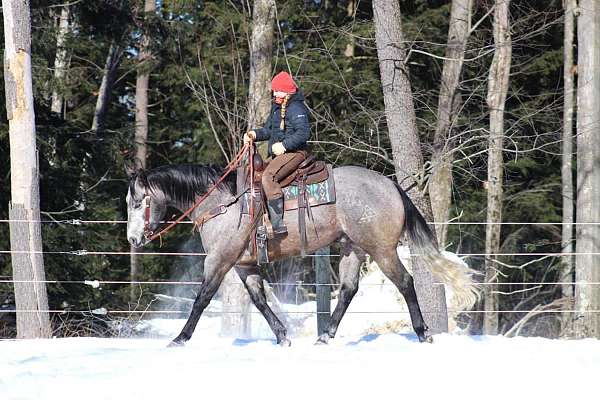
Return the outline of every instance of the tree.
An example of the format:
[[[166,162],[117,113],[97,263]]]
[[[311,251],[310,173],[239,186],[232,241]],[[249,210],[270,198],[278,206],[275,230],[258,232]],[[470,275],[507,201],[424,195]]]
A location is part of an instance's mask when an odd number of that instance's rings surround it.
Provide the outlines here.
[[[575,94],[574,85],[573,45],[574,33],[574,14],[576,6],[576,0],[564,0],[564,26],[563,49],[564,67],[563,71],[564,89],[562,147],[562,161],[561,170],[562,192],[562,241],[561,245],[562,251],[565,255],[562,259],[561,275],[559,280],[563,297],[572,298],[574,293],[572,284],[573,264],[573,230],[574,210],[573,171],[572,167],[573,151],[573,119]],[[569,331],[573,315],[567,312],[562,319],[565,325],[563,330]]]
[[[405,187],[414,181],[418,184],[422,183],[423,169],[423,158],[418,135],[411,87],[405,62],[406,56],[402,31],[400,6],[397,1],[373,0],[373,13],[375,28],[375,34],[388,131],[391,144],[397,179],[400,185]],[[433,278],[418,256],[413,264],[413,275],[418,299],[424,314],[424,318],[432,333],[446,332],[448,328],[447,312],[443,285],[434,285]],[[430,222],[432,219],[431,204],[419,184],[416,191],[408,192],[412,200]]]
[[[101,131],[104,126],[106,114],[108,108],[111,91],[116,77],[116,73],[122,57],[122,49],[116,42],[112,42],[110,45],[104,68],[100,87],[98,93],[94,115],[92,123],[92,131]]]
[[[598,131],[600,127],[600,78],[598,74],[600,67],[600,4],[595,0],[580,0],[579,5],[580,14],[577,23],[578,51],[577,119],[577,198],[576,263],[575,316],[575,331],[578,336],[600,338],[600,316],[597,312],[600,308],[600,291],[590,282],[600,282],[600,162],[599,158],[600,138]]]
[[[15,298],[17,310],[17,330],[19,338],[37,338],[50,337],[51,333],[48,310],[48,301],[45,283],[40,217],[38,164],[33,97],[31,62],[31,37],[29,1],[15,0],[3,0],[4,31],[5,43],[5,87],[7,118],[9,122],[11,173],[11,201],[9,205],[10,229],[13,275],[15,282]]]
[[[457,89],[464,59],[464,55],[469,35],[471,14],[472,0],[452,0],[448,37],[438,100],[437,117],[437,123],[434,137],[432,161],[432,171],[429,183],[429,191],[439,245],[443,248],[446,242],[448,226],[444,223],[448,221],[450,213],[452,186],[452,163],[453,157],[450,145],[450,133],[453,122],[456,118],[457,109],[455,100],[458,96]]]
[[[144,23],[143,23],[138,56],[138,70],[136,82],[136,91],[135,136],[134,140],[135,144],[135,148],[134,159],[139,161],[141,167],[145,170],[147,162],[147,152],[148,148],[147,144],[149,124],[148,123],[148,96],[150,72],[149,65],[152,55],[150,49],[150,39],[148,31],[148,19],[156,9],[156,0],[145,0],[144,9]],[[136,248],[132,246],[130,258],[130,278],[132,282],[137,281],[141,264]],[[132,284],[130,297],[132,301],[136,301],[136,285]]]
[[[69,5],[64,5],[61,9],[58,26],[58,29],[56,43],[56,54],[54,66],[54,81],[55,86],[52,92],[51,105],[51,111],[60,115],[62,115],[64,101],[64,97],[60,90],[60,86],[64,85],[68,64],[66,41],[67,35],[69,31]]]
[[[497,267],[493,254],[498,253],[500,246],[500,237],[502,216],[503,186],[503,171],[504,111],[509,82],[512,48],[511,36],[509,26],[509,0],[495,0],[493,25],[494,47],[494,56],[489,70],[487,102],[490,112],[490,124],[488,140],[487,220],[485,253],[486,253],[485,283],[492,283],[497,281]],[[484,334],[498,334],[498,314],[497,285],[490,284],[485,287],[484,310]]]
[[[268,116],[271,106],[271,97],[270,82],[272,75],[273,43],[275,15],[276,5],[274,0],[256,0],[254,3],[252,26],[252,35],[250,49],[250,75],[248,109],[248,127],[253,128],[264,122]]]
[[[252,129],[264,123],[268,116],[271,106],[271,97],[270,82],[272,75],[273,42],[276,5],[274,0],[255,0],[252,19],[252,31],[250,47],[250,72],[248,106],[248,128]],[[233,268],[225,277],[221,285],[220,293],[223,302],[224,308],[233,312],[222,316],[221,335],[249,336],[251,331],[251,316],[249,312],[251,308],[250,298]],[[262,155],[266,157],[266,143],[260,147]]]

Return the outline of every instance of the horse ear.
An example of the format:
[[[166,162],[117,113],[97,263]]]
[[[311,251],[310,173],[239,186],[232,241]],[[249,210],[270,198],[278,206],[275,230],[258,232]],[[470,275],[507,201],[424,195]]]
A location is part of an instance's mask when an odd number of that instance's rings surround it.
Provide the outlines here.
[[[129,179],[138,174],[143,171],[143,167],[141,161],[137,158],[132,161],[126,161],[125,164],[125,171]]]

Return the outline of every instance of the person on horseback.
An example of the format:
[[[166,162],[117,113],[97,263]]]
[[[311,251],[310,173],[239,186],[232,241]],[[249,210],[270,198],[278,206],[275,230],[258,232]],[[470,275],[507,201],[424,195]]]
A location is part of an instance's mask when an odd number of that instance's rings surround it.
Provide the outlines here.
[[[307,109],[302,91],[298,87],[291,76],[286,72],[280,72],[272,79],[271,86],[273,93],[273,105],[264,127],[248,131],[244,136],[245,143],[251,140],[260,141],[268,140],[268,155],[274,157],[262,174],[262,184],[267,200],[267,206],[274,234],[287,234],[287,228],[283,222],[283,212],[284,206],[282,189],[279,183],[296,170],[301,163],[307,158],[307,142],[310,137],[310,126]]]

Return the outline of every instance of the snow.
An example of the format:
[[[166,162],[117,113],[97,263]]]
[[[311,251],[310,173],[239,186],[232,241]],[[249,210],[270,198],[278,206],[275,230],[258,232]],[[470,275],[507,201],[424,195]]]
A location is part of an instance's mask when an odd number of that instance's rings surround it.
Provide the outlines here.
[[[281,348],[269,340],[245,340],[220,338],[206,327],[198,331],[185,348],[164,348],[168,341],[164,339],[113,339],[81,338],[0,342],[0,399],[142,399],[211,398],[282,398],[289,399],[312,398],[361,398],[418,396],[427,399],[437,396],[448,398],[522,399],[526,398],[547,399],[569,398],[594,393],[593,383],[600,372],[600,344],[597,340],[563,341],[535,338],[474,337],[447,334],[436,336],[434,344],[420,344],[412,334],[396,334],[343,336],[327,346],[313,346],[314,337],[296,339],[291,348]]]
[[[315,346],[316,333],[315,302],[285,306],[288,317],[296,328],[292,330],[292,347],[278,347],[264,319],[253,309],[251,339],[219,337],[220,317],[202,316],[192,340],[183,348],[165,348],[169,341],[177,335],[186,320],[157,318],[139,327],[146,337],[134,339],[69,338],[41,340],[0,340],[0,400],[59,399],[150,399],[163,400],[196,398],[243,399],[348,399],[401,398],[488,399],[562,399],[583,396],[590,398],[598,391],[595,382],[600,373],[600,341],[591,339],[567,341],[538,338],[510,338],[487,336],[467,336],[459,333],[436,335],[434,344],[420,344],[410,329],[407,313],[395,289],[380,273],[372,272],[363,279],[358,293],[340,327],[337,337],[326,346]],[[208,309],[218,314],[222,304],[213,300]]]

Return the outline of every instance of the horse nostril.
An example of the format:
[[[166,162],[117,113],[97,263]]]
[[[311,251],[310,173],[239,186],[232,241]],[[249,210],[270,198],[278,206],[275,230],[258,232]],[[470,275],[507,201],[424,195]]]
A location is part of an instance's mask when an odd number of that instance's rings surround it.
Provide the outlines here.
[[[131,238],[128,239],[129,242],[132,246],[137,247],[138,247],[139,244],[136,238],[131,237]]]

